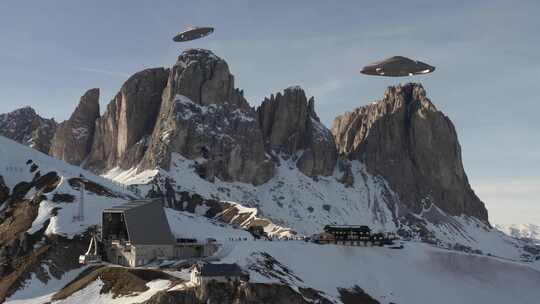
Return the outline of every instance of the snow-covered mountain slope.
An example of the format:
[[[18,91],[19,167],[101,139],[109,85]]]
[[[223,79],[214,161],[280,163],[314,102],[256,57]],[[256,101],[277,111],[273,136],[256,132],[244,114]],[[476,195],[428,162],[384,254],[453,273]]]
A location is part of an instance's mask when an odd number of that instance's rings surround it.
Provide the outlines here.
[[[158,292],[169,288],[173,285],[169,280],[158,280],[152,281],[147,284],[148,289],[147,291],[128,296],[115,298],[110,294],[101,294],[100,291],[104,286],[104,282],[99,279],[86,288],[66,299],[53,302],[59,304],[78,304],[82,303],[105,304],[118,304],[137,303],[141,303],[149,299]]]
[[[229,242],[230,239],[251,239],[245,230],[202,216],[208,208],[200,204],[192,214],[167,208],[166,214],[173,233],[179,237],[214,238],[224,243],[220,256],[224,262],[236,262],[250,269],[254,282],[279,282],[296,288],[307,287],[324,292],[324,296],[339,304],[339,288],[353,288],[357,286],[382,303],[439,303],[474,302],[502,303],[511,299],[516,303],[533,303],[539,295],[534,287],[540,284],[540,262],[518,263],[521,254],[520,241],[488,227],[479,221],[465,217],[450,217],[435,207],[427,208],[417,215],[417,220],[423,221],[440,245],[462,250],[449,244],[458,244],[482,251],[485,255],[468,254],[438,248],[418,242],[405,242],[404,250],[370,247],[343,247],[292,241],[241,241]],[[0,172],[10,189],[22,181],[31,181],[35,174],[30,172],[34,163],[43,174],[52,171],[59,172],[60,182],[39,204],[39,211],[28,232],[31,236],[45,230],[45,237],[57,235],[75,239],[90,227],[99,224],[101,211],[150,191],[157,179],[168,179],[176,194],[185,191],[228,202],[243,212],[270,219],[277,225],[291,228],[303,234],[319,232],[326,223],[369,224],[377,230],[395,231],[404,228],[414,229],[395,220],[399,210],[390,210],[392,193],[383,180],[368,175],[359,161],[352,164],[355,183],[352,187],[346,187],[337,181],[340,177],[340,171],[330,177],[314,179],[305,176],[286,160],[281,160],[277,175],[267,183],[257,187],[244,183],[209,182],[199,177],[194,170],[195,162],[175,155],[171,172],[155,170],[135,175],[135,170],[124,172],[116,171],[116,178],[137,187],[140,191],[129,191],[134,187],[129,187],[66,164],[0,136]],[[23,285],[10,295],[7,303],[44,303],[63,285],[82,270],[76,269],[59,274],[43,260],[38,260],[39,271],[29,270],[28,277],[22,277]],[[111,295],[100,294],[100,281],[95,282],[60,303],[72,303],[87,301],[101,303],[134,303],[133,300],[144,301],[158,291],[165,291],[171,286],[166,282],[150,282],[148,291],[131,298],[112,299]],[[85,221],[75,222],[72,217],[77,213],[79,192],[76,181],[82,174],[87,185],[85,195]],[[67,194],[74,198],[73,202],[55,202],[52,198],[56,194]],[[263,270],[267,265],[277,265],[279,271]],[[487,253],[515,260],[511,261],[488,256]],[[30,198],[37,193],[30,191],[26,196]],[[42,280],[44,272],[48,280]]]
[[[65,276],[69,281],[64,279],[44,285],[38,280],[31,281],[28,287],[18,293],[7,300],[6,303],[18,304],[67,303],[140,303],[147,300],[157,292],[168,289],[178,283],[177,279],[164,273],[151,270],[143,270],[134,273],[129,269],[118,267],[103,267],[100,269],[94,269],[86,268],[84,272],[80,270],[73,271]],[[58,295],[58,291],[79,279],[94,275],[96,278],[85,286],[67,297]],[[139,291],[128,292],[130,287]],[[77,271],[78,277],[72,276]],[[109,293],[102,292],[102,290],[109,290]],[[50,285],[57,287],[50,289]],[[28,297],[29,294],[36,295]],[[58,283],[64,283],[59,286]]]
[[[29,231],[30,235],[40,229],[42,225],[49,221],[46,233],[70,237],[85,232],[90,226],[98,224],[101,220],[101,210],[105,208],[125,202],[136,197],[132,192],[128,191],[126,187],[118,184],[99,176],[95,175],[76,166],[72,166],[8,139],[0,135],[0,173],[4,178],[6,185],[12,190],[19,182],[29,182],[35,177],[32,171],[32,164],[43,174],[50,172],[56,172],[60,178],[60,182],[53,191],[47,194],[47,199],[40,203],[38,215]],[[78,182],[81,177],[85,181],[87,190],[84,195],[85,205],[85,221],[74,221],[74,216],[78,215],[78,201],[80,194]],[[53,198],[55,194],[70,196],[75,201],[71,202],[54,202]],[[28,193],[26,197],[30,198],[36,193]],[[98,194],[103,191],[102,195]]]
[[[116,180],[130,184],[138,184],[143,193],[150,189],[149,184],[158,173],[170,179],[176,191],[187,191],[211,198],[234,202],[246,209],[257,211],[257,216],[271,219],[274,223],[307,235],[320,232],[323,226],[330,223],[345,224],[368,224],[376,230],[393,231],[404,227],[394,220],[399,210],[391,210],[387,207],[392,205],[395,198],[383,179],[371,176],[366,173],[361,163],[353,162],[352,167],[355,183],[352,187],[347,187],[338,182],[340,172],[336,170],[335,176],[312,179],[299,172],[289,161],[281,160],[277,175],[267,183],[257,187],[249,184],[224,182],[217,180],[213,183],[199,177],[195,171],[195,161],[188,160],[175,153],[170,172],[151,170],[136,174],[136,170],[114,172]],[[31,160],[39,166],[41,172],[56,171],[63,178],[55,193],[66,193],[78,198],[79,192],[68,183],[69,179],[82,175],[86,179],[109,189],[118,197],[100,196],[88,191],[86,197],[85,222],[72,222],[78,208],[77,204],[63,204],[55,217],[50,215],[53,208],[58,207],[56,203],[45,201],[40,205],[40,214],[34,223],[33,232],[51,216],[51,221],[47,231],[51,233],[70,236],[84,232],[89,226],[99,224],[102,209],[121,203],[136,195],[125,186],[52,158],[0,136],[0,175],[4,176],[7,185],[11,188],[18,182],[31,180],[33,176],[28,169],[27,161]],[[490,254],[516,259],[521,255],[516,239],[510,238],[472,218],[447,216],[441,211],[435,207],[422,211],[418,218],[425,221],[430,232],[445,245],[461,244]]]
[[[78,167],[69,165],[63,162],[40,153],[33,149],[19,144],[4,137],[0,136],[0,173],[4,178],[8,187],[12,188],[22,181],[31,181],[34,175],[30,171],[30,165],[26,164],[28,160],[32,160],[32,164],[36,164],[41,172],[45,173],[53,171],[59,174],[61,181],[55,190],[46,195],[51,198],[56,194],[70,195],[76,200],[71,203],[58,203],[48,199],[41,202],[39,206],[39,213],[28,232],[31,234],[42,228],[42,225],[49,221],[46,233],[64,236],[70,238],[83,233],[90,227],[101,223],[101,213],[103,209],[124,203],[137,197],[128,187],[91,173]],[[179,211],[168,209],[166,213],[172,230],[180,236],[187,236],[185,227],[192,227],[190,237],[212,237],[218,239],[225,237],[245,237],[250,236],[247,232],[206,218]],[[78,178],[82,175],[89,185],[96,185],[105,191],[102,195],[92,191],[93,187],[87,187],[84,196],[85,205],[84,216],[84,221],[75,221],[74,216],[78,215],[80,192],[75,182],[70,182],[73,178]],[[31,198],[32,193],[26,195]]]
[[[39,279],[35,273],[32,274],[30,279],[24,282],[24,287],[6,300],[6,303],[10,303],[14,304],[18,303],[23,304],[39,304],[48,302],[54,293],[62,288],[77,277],[80,273],[86,269],[86,267],[81,267],[65,273],[60,279],[52,278],[45,282]]]
[[[451,216],[433,205],[425,209],[419,214],[409,214],[407,218],[400,217],[398,199],[383,178],[371,176],[360,161],[351,162],[351,171],[354,177],[354,183],[350,188],[339,182],[342,172],[336,169],[334,176],[312,179],[299,171],[292,160],[281,159],[275,177],[263,185],[255,186],[249,184],[224,182],[216,179],[212,183],[196,174],[196,160],[190,160],[174,153],[171,162],[171,168],[169,172],[162,170],[148,170],[137,174],[137,169],[123,171],[116,169],[108,173],[107,177],[126,184],[135,185],[142,189],[149,190],[152,183],[158,181],[162,188],[173,189],[175,200],[182,204],[181,192],[195,193],[209,199],[216,199],[237,205],[240,213],[250,211],[256,213],[256,216],[270,220],[275,225],[290,228],[300,234],[308,236],[321,231],[325,224],[359,224],[368,225],[376,231],[399,231],[413,239],[429,240],[444,248],[479,252],[518,260],[524,252],[520,249],[523,245],[519,240],[510,237],[472,217],[464,216]],[[163,186],[164,180],[170,183],[169,187]]]
[[[347,187],[338,181],[340,172],[336,171],[335,176],[327,177],[320,177],[316,180],[312,179],[301,173],[291,161],[282,160],[275,177],[268,182],[260,186],[237,182],[231,183],[217,180],[210,182],[200,177],[195,171],[196,161],[187,159],[174,153],[170,172],[159,170],[147,171],[137,174],[135,170],[120,172],[117,168],[105,176],[127,184],[144,184],[151,180],[151,175],[159,175],[169,179],[173,187],[177,192],[186,191],[199,194],[208,198],[217,198],[223,201],[235,202],[245,207],[258,209],[258,216],[269,218],[276,223],[291,228],[299,233],[308,235],[320,232],[323,226],[329,224],[356,224],[361,223],[369,225],[376,230],[392,231],[396,230],[396,225],[393,221],[393,211],[387,207],[394,203],[388,199],[393,194],[382,179],[373,177],[366,173],[361,163],[355,162],[352,167],[356,177],[354,187]]]
[[[136,194],[127,187],[47,156],[35,150],[0,136],[0,176],[10,192],[10,197],[0,205],[0,267],[0,302],[4,296],[27,297],[36,293],[34,289],[42,290],[63,282],[64,278],[78,268],[77,256],[85,250],[87,244],[84,238],[89,228],[100,224],[102,210],[137,198]],[[210,237],[220,241],[251,237],[247,231],[214,220],[184,212],[167,209],[166,213],[173,233],[178,236],[197,238],[203,241]],[[85,185],[84,200],[84,220],[75,219],[79,209],[80,191],[79,186],[82,181]],[[47,177],[45,186],[38,186],[43,177]],[[66,249],[70,253],[63,253]]]
[[[291,228],[299,233],[308,235],[320,232],[324,225],[344,223],[349,224],[364,223],[372,227],[376,230],[395,230],[396,226],[393,220],[392,210],[387,206],[393,205],[386,194],[392,194],[382,179],[375,178],[367,174],[360,163],[353,163],[353,172],[357,178],[353,187],[347,187],[338,181],[338,171],[334,177],[319,177],[317,181],[308,177],[299,171],[291,161],[281,160],[275,177],[268,182],[260,186],[242,183],[229,183],[216,180],[212,183],[199,177],[194,170],[195,162],[175,154],[171,164],[171,170],[167,174],[176,184],[178,190],[188,191],[209,197],[215,197],[225,201],[232,201],[247,207],[257,208],[260,216],[269,218],[277,224]]]
[[[338,288],[350,288],[358,286],[381,303],[502,303],[537,303],[540,296],[538,285],[540,281],[540,272],[522,264],[489,257],[434,248],[426,244],[407,242],[403,250],[375,247],[353,247],[330,245],[319,245],[294,241],[292,242],[261,242],[239,243],[224,262],[236,262],[250,269],[253,280],[264,282],[284,282],[297,287],[310,287],[323,292],[328,297],[334,300],[339,300]]]
[[[250,272],[251,283],[280,284],[290,285],[296,291],[310,289],[334,303],[342,303],[340,289],[362,290],[380,303],[488,303],[492,304],[507,303],[534,304],[540,296],[540,291],[537,287],[540,282],[540,271],[526,265],[501,259],[473,254],[469,254],[435,248],[426,244],[414,242],[405,242],[405,248],[400,250],[383,247],[354,247],[330,245],[320,245],[298,241],[249,241],[236,242],[223,262],[230,263],[237,263]],[[115,298],[111,293],[100,293],[103,283],[99,278],[65,299],[54,303],[139,303],[149,298],[158,291],[171,291],[179,289],[168,281],[156,280],[148,283],[149,290]],[[17,294],[6,303],[31,304],[50,299],[51,294],[24,300]]]
[[[515,238],[537,240],[535,241],[540,242],[540,226],[533,224],[524,224],[502,225],[496,224],[495,227],[500,230],[509,235]]]

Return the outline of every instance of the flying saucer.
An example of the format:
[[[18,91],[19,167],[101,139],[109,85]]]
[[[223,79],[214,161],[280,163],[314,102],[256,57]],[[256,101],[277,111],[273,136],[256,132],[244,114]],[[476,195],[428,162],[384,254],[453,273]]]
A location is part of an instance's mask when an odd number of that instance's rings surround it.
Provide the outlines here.
[[[364,67],[360,72],[367,75],[384,76],[394,77],[409,76],[425,74],[433,72],[435,69],[435,67],[420,61],[416,61],[406,57],[400,56],[394,56],[381,61],[375,62]]]
[[[184,31],[177,34],[173,39],[176,42],[184,42],[193,40],[201,38],[213,33],[214,29],[215,28],[209,27],[189,27]]]

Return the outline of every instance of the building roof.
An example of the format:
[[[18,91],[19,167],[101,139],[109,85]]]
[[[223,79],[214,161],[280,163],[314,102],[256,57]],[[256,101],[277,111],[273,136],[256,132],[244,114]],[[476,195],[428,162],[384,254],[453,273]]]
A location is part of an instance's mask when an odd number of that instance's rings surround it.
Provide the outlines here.
[[[328,232],[329,231],[351,231],[370,232],[371,230],[372,229],[368,227],[370,226],[361,225],[328,225],[324,226],[324,231]]]
[[[176,243],[172,233],[165,213],[160,200],[147,200],[145,201],[135,201],[110,208],[105,209],[102,213],[123,213],[129,240],[134,245],[171,245]]]
[[[204,263],[196,265],[199,270],[201,275],[201,276],[208,277],[213,277],[226,276],[230,277],[239,276],[244,276],[245,274],[241,268],[236,264],[219,264]]]

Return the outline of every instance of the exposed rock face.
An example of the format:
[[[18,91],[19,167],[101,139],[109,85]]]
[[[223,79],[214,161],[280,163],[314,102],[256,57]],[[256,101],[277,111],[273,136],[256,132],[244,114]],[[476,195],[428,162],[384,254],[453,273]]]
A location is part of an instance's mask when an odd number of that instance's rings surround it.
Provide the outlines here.
[[[333,173],[337,157],[337,152],[332,134],[320,121],[314,110],[314,98],[307,100],[305,93],[300,87],[291,87],[284,90],[283,94],[277,93],[275,97],[266,98],[257,110],[265,144],[268,150],[280,153],[286,156],[295,156],[300,152],[302,152],[296,166],[305,174],[312,177],[322,175],[328,176]]]
[[[237,284],[211,283],[207,286],[200,287],[179,291],[172,291],[168,292],[162,291],[157,293],[143,304],[171,304],[175,303],[182,304],[201,304],[205,303],[216,304],[255,304],[259,303],[272,304],[302,304],[313,303],[330,304],[332,302],[316,293],[314,298],[310,298],[303,293],[297,292],[287,285],[275,284],[251,283],[243,285]],[[299,288],[301,291],[306,289]]]
[[[182,53],[170,73],[164,93],[160,113],[152,137],[150,145],[140,169],[151,169],[158,167],[169,169],[172,153],[178,153],[187,158],[200,160],[198,171],[202,177],[212,180],[216,177],[226,181],[237,181],[258,184],[264,183],[273,176],[274,164],[265,154],[264,145],[255,110],[251,108],[239,90],[234,88],[234,80],[225,61],[219,58],[208,50],[192,49]]]
[[[57,123],[52,119],[44,119],[37,114],[33,108],[29,107],[25,107],[6,114],[0,114],[0,135],[4,136],[11,139],[34,148],[44,153],[48,153],[51,143],[53,137],[57,127]]]
[[[459,215],[463,214],[473,216],[488,223],[487,211],[484,205],[471,189],[462,165],[461,150],[453,124],[442,112],[438,111],[427,97],[424,88],[419,84],[407,84],[402,86],[389,87],[382,100],[341,115],[335,119],[332,130],[340,153],[352,159],[360,159],[365,163],[370,173],[383,176],[398,194],[402,203],[412,211],[418,212],[432,203],[451,215]]]
[[[99,115],[99,89],[95,88],[87,91],[81,98],[79,104],[70,118],[59,125],[52,142],[49,154],[54,157],[63,160],[68,163],[75,165],[80,165],[86,158],[90,152],[94,135],[95,122]]]
[[[142,158],[147,147],[149,136],[152,133],[161,104],[161,96],[168,79],[168,70],[161,68],[145,69],[133,75],[124,83],[120,91],[109,104],[104,115],[97,120],[92,149],[86,167],[100,173],[118,166],[123,169],[128,169],[138,164]]]
[[[5,183],[4,179],[0,174],[0,206],[4,203],[9,196],[10,190]]]

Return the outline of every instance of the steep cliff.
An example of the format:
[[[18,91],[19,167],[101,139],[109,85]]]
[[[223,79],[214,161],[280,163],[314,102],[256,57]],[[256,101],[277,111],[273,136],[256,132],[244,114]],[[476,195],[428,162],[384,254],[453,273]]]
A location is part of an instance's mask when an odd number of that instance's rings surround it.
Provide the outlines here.
[[[399,195],[401,203],[412,211],[417,213],[433,204],[451,215],[470,215],[488,223],[487,209],[471,188],[463,168],[461,150],[455,129],[450,119],[437,109],[426,96],[424,88],[419,84],[406,84],[388,88],[382,100],[356,109],[337,117],[333,123],[332,132],[335,138],[339,153],[350,158],[362,160],[371,174],[382,176],[388,181],[392,189]]]
[[[230,73],[227,63],[208,50],[192,49],[183,52],[171,70],[164,93],[160,113],[151,140],[149,148],[144,158],[141,169],[152,169],[157,166],[169,170],[172,153],[177,153],[189,159],[197,159],[199,164],[197,170],[201,176],[209,180],[216,178],[227,181],[237,181],[256,184],[262,184],[273,176],[274,164],[265,154],[264,145],[255,110],[251,108],[239,90],[234,88],[234,78]]]
[[[52,156],[73,165],[80,165],[86,158],[90,152],[94,135],[95,123],[100,114],[99,107],[99,89],[95,88],[87,91],[80,99],[78,106],[68,120],[61,123],[58,127],[53,139],[49,153]]]
[[[124,83],[116,96],[109,104],[105,113],[97,119],[94,137],[90,155],[85,167],[99,173],[117,167],[128,169],[138,164],[147,148],[148,136],[152,133],[161,104],[161,95],[167,82],[168,70],[161,68],[145,69],[133,75]]]
[[[337,155],[336,147],[332,134],[320,121],[314,109],[314,98],[307,100],[305,93],[300,87],[291,87],[284,90],[283,94],[278,93],[265,99],[257,110],[261,129],[267,150],[278,153],[287,157],[298,157],[297,166],[306,175],[312,177],[321,175],[325,176],[332,175],[336,163]]]
[[[56,132],[57,124],[53,119],[45,119],[38,115],[32,107],[25,107],[5,114],[0,114],[0,135],[4,136],[11,139],[34,148],[44,153],[48,153],[54,133]]]

